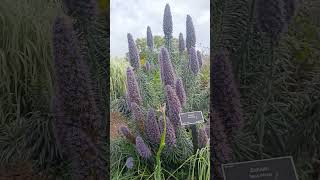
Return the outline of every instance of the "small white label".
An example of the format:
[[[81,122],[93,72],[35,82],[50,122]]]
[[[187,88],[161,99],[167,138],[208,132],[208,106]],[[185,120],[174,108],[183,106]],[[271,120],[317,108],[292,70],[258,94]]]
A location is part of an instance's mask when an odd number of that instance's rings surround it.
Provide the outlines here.
[[[193,111],[195,112],[191,112],[181,113],[179,114],[180,118],[180,122],[182,126],[188,125],[202,123],[204,122],[204,120],[203,116],[202,111]]]

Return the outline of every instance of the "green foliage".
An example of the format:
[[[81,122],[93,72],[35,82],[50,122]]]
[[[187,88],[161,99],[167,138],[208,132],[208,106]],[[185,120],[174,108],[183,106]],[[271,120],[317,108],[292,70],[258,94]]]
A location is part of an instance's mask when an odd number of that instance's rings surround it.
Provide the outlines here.
[[[110,60],[110,95],[111,101],[119,98],[123,96],[125,96],[126,90],[126,69],[129,65],[129,63],[124,59],[117,59],[115,58]]]

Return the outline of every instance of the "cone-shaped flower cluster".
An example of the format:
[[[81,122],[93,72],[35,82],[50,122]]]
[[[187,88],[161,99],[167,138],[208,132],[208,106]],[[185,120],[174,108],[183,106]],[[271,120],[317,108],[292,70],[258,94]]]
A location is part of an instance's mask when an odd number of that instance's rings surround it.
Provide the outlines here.
[[[186,22],[186,45],[187,49],[190,49],[191,47],[195,47],[196,41],[196,37],[195,30],[192,19],[190,15],[187,15]]]
[[[173,30],[173,27],[172,16],[169,4],[166,4],[164,12],[163,21],[163,31],[165,35],[165,36],[167,39],[171,39]]]
[[[286,25],[285,23],[285,19],[284,4],[282,0],[257,0],[256,2],[257,22],[259,27],[261,31],[267,33],[269,37],[273,40],[277,40],[284,29]]]
[[[179,35],[179,52],[182,53],[185,49],[185,44],[184,40],[183,35],[181,32]]]
[[[232,151],[228,142],[227,136],[226,136],[224,127],[222,123],[222,121],[218,113],[217,113],[212,110],[210,114],[210,124],[212,129],[210,131],[210,148],[213,153],[212,152],[211,160],[210,161],[213,166],[213,169],[215,169],[214,176],[218,178],[223,178],[221,167],[221,164],[226,163],[231,160],[231,155]]]
[[[182,110],[180,102],[178,96],[177,96],[175,91],[171,86],[167,85],[165,87],[166,94],[166,98],[168,105],[169,110],[168,115],[169,113],[169,118],[173,124],[175,129],[177,129],[179,126],[180,128],[180,121],[179,112],[180,114]]]
[[[176,138],[174,126],[172,124],[169,118],[167,116],[166,119],[166,133],[165,144],[170,148],[175,146],[176,144]],[[159,125],[161,135],[163,133],[164,121],[163,117],[161,115],[159,119]]]
[[[126,163],[125,164],[128,169],[132,169],[134,165],[134,161],[132,157],[129,157],[126,161]]]
[[[154,45],[152,32],[150,27],[148,25],[147,30],[147,45],[149,48],[149,49],[153,50]]]
[[[137,124],[137,126],[139,130],[139,131],[142,135],[144,132],[144,128],[145,130],[144,125],[145,117],[141,109],[137,104],[133,102],[132,104],[131,102],[131,110],[133,118]]]
[[[198,50],[197,51],[197,56],[199,67],[200,70],[203,64],[201,52]]]
[[[214,57],[212,65],[212,77],[211,75],[212,80],[212,84],[215,84],[212,86],[213,96],[212,94],[213,101],[212,108],[222,115],[221,117],[227,133],[228,137],[232,137],[234,133],[242,127],[243,121],[243,117],[240,101],[240,95],[234,80],[233,71],[226,51],[219,51]]]
[[[145,124],[145,132],[146,136],[148,139],[154,146],[159,144],[160,142],[160,137],[161,137],[159,128],[156,116],[154,109],[150,108],[148,112],[147,117]]]
[[[145,67],[147,72],[149,72],[151,68],[150,63],[148,62],[146,62]]]
[[[197,74],[199,71],[199,64],[196,51],[194,47],[191,47],[189,50],[189,64],[191,71],[195,74]]]
[[[206,146],[208,142],[208,136],[206,132],[205,128],[200,128],[198,132],[198,146],[199,148],[203,148],[206,147]]]
[[[284,4],[284,6],[286,17],[286,22],[288,25],[291,21],[291,20],[294,16],[295,15],[298,4],[298,2],[297,2],[298,0],[283,0]]]
[[[176,89],[176,93],[180,101],[180,104],[183,106],[186,102],[186,95],[184,87],[181,79],[180,78],[176,80],[176,87],[175,85]]]
[[[129,56],[129,61],[131,65],[134,69],[135,70],[139,68],[140,66],[140,58],[139,53],[133,38],[131,34],[129,32],[127,35],[128,42]]]
[[[147,145],[144,141],[141,136],[137,136],[136,139],[136,149],[139,154],[142,158],[147,159],[151,158],[152,154],[151,151]]]
[[[89,19],[90,19],[96,16],[98,11],[97,1],[93,0],[63,0],[63,3],[68,15],[73,16]]]
[[[130,131],[127,126],[121,126],[119,129],[120,133],[124,135],[132,144],[135,144],[135,138],[134,136]]]
[[[133,68],[128,67],[126,72],[127,78],[127,91],[130,103],[134,103],[133,102],[139,105],[142,103],[142,99],[139,90],[138,83],[136,79],[136,77],[132,69]]]
[[[73,179],[87,179],[91,170],[95,171],[96,175],[102,179],[106,178],[104,170],[106,165],[104,161],[98,157],[100,153],[97,149],[99,136],[101,118],[98,109],[93,91],[89,73],[89,68],[80,54],[79,45],[73,30],[71,20],[66,17],[58,17],[55,21],[53,29],[53,44],[55,79],[55,90],[52,102],[53,112],[55,116],[54,127],[54,131],[58,145],[63,154],[71,161],[71,174]]]
[[[160,51],[159,58],[160,70],[162,81],[164,85],[171,85],[173,88],[175,85],[175,75],[174,71],[170,57],[168,50],[166,48],[162,47]]]

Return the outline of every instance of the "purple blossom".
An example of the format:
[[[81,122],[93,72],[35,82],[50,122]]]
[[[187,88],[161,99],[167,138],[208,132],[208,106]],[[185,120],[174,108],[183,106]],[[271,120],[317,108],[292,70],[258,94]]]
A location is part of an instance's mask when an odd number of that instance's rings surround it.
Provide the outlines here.
[[[214,55],[211,72],[212,72],[212,85],[213,83],[212,89],[213,93],[212,98],[212,108],[216,110],[220,114],[227,133],[228,137],[232,137],[234,133],[242,127],[243,123],[243,115],[241,106],[240,101],[240,94],[236,85],[233,74],[233,70],[226,51],[221,51]]]
[[[150,65],[150,63],[148,62],[146,62],[145,67],[147,72],[149,72],[151,68]]]
[[[142,99],[139,91],[138,82],[137,83],[136,77],[132,69],[133,68],[128,67],[127,70],[126,75],[127,73],[127,91],[129,99],[129,102],[132,103],[134,102],[138,104],[139,105],[142,103]]]
[[[93,0],[63,0],[63,4],[67,12],[65,12],[69,15],[74,16],[91,19],[92,18],[96,16],[98,11],[97,1]]]
[[[151,158],[152,154],[151,151],[144,141],[140,136],[137,136],[136,139],[136,149],[139,154],[143,159],[147,159]]]
[[[78,43],[72,25],[72,20],[65,16],[55,18],[53,30],[53,46],[55,83],[54,95],[52,100],[52,104],[54,116],[54,133],[57,140],[58,146],[63,154],[71,161],[71,176],[75,179],[86,179],[90,170],[95,171],[96,177],[102,179],[106,178],[106,174],[100,169],[104,168],[105,161],[98,157],[101,155],[98,149],[99,143],[97,139],[99,139],[101,117],[96,102],[95,96],[93,90],[89,72],[89,67],[81,56]],[[96,163],[91,163],[94,159]]]
[[[134,161],[132,157],[131,157],[127,158],[127,159],[125,164],[128,169],[132,169],[134,165]]]
[[[203,64],[201,52],[198,50],[197,51],[197,55],[199,67],[200,70]]]
[[[150,27],[148,25],[147,30],[147,45],[152,51],[154,46],[154,45],[152,32]]]
[[[154,145],[158,145],[160,141],[160,137],[161,137],[158,123],[156,117],[156,115],[154,109],[150,108],[148,112],[147,117],[145,124],[145,132],[146,136],[150,142]]]
[[[163,29],[165,36],[166,37],[168,38],[166,39],[170,39],[172,37],[173,25],[171,12],[169,4],[166,4],[164,12],[163,21]]]
[[[182,53],[185,49],[185,44],[184,40],[183,35],[181,32],[179,35],[179,52]]]
[[[166,99],[168,104],[169,112],[168,110],[169,118],[172,122],[176,130],[179,126],[180,128],[180,119],[179,112],[180,114],[182,110],[180,102],[178,96],[177,96],[175,91],[170,85],[166,85],[165,87],[166,95]]]
[[[160,51],[159,59],[160,65],[161,75],[162,79],[161,79],[164,85],[169,85],[174,86],[175,84],[175,76],[174,71],[170,57],[168,50],[166,48],[162,47]]]
[[[196,41],[196,36],[194,27],[192,19],[190,15],[187,15],[186,22],[186,45],[187,49],[190,49],[191,47],[195,47]]]
[[[176,89],[176,93],[180,101],[180,104],[183,105],[186,103],[186,95],[184,87],[181,79],[180,78],[176,80],[176,86],[175,84]]]
[[[199,148],[203,148],[206,147],[206,146],[208,142],[208,136],[206,132],[205,128],[200,128],[198,132],[198,146]]]
[[[256,2],[257,22],[258,26],[262,32],[267,33],[267,34],[271,39],[276,40],[278,39],[280,35],[283,31],[286,25],[285,20],[285,14],[284,5],[283,1],[275,1],[261,0],[257,0]]]
[[[131,34],[129,32],[127,35],[128,42],[129,56],[129,60],[131,61],[129,61],[131,65],[134,69],[135,70],[139,68],[140,66],[140,58],[139,53],[133,38]]]
[[[166,118],[166,136],[165,141],[166,145],[170,148],[176,146],[176,139],[175,130],[169,118],[167,116]],[[163,129],[164,121],[162,116],[160,116],[159,121],[159,125],[161,135],[163,133]]]
[[[194,47],[191,47],[189,50],[189,64],[191,71],[195,74],[197,74],[199,71],[199,64],[196,51]]]
[[[130,131],[127,126],[120,126],[119,130],[121,134],[123,134],[131,143],[135,144],[135,138],[134,136]]]
[[[131,110],[134,121],[135,120],[137,127],[141,134],[145,133],[144,132],[144,125],[145,117],[141,109],[137,104],[133,102],[132,104],[131,102]]]

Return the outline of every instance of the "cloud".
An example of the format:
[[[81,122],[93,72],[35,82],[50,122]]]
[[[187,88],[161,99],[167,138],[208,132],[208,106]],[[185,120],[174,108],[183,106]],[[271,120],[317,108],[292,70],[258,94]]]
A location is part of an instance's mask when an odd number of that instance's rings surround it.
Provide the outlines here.
[[[154,1],[146,0],[111,0],[110,48],[111,52],[111,56],[124,56],[128,50],[127,43],[127,33],[130,32],[135,39],[146,37],[146,30],[148,25],[150,26],[154,35],[159,35],[163,36],[162,26],[164,6],[169,2],[173,18],[173,36],[177,37],[181,31],[185,35],[185,29],[186,15],[191,14],[194,23],[197,37],[197,45],[201,48],[200,46],[206,47],[210,47],[210,0],[196,0],[198,1],[190,0],[152,0]]]

